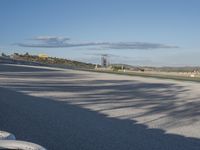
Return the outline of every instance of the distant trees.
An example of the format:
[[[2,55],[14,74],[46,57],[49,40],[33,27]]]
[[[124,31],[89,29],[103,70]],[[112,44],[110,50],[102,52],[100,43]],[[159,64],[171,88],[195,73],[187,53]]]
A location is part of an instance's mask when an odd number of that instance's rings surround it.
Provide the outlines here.
[[[1,53],[2,58],[3,57],[7,57],[8,59],[9,55],[4,54],[6,53]]]
[[[27,52],[23,55],[25,56],[29,56],[29,53]]]
[[[113,71],[118,71],[122,69],[122,66],[119,66],[115,65],[117,66],[112,66]]]
[[[93,69],[95,65],[93,64],[86,63],[82,62],[75,61],[61,58],[52,57],[48,57],[42,58],[38,56],[40,55],[31,55],[27,52],[23,54],[15,53],[9,56],[4,53],[1,54],[2,57],[10,57],[12,60],[19,61],[33,62],[43,64],[49,64],[58,65],[74,67],[82,68]]]
[[[8,56],[4,53],[1,53],[2,58],[3,57],[7,57]]]

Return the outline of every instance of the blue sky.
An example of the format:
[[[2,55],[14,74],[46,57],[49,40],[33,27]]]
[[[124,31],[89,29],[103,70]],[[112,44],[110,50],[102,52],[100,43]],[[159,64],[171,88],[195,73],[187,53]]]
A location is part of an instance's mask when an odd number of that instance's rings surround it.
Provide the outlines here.
[[[109,54],[112,63],[125,63],[135,65],[162,66],[183,66],[200,65],[200,41],[200,8],[200,0],[1,0],[0,3],[0,52],[4,52],[9,54],[14,52],[23,53],[27,52],[34,54],[44,53],[53,56],[78,60],[95,63],[100,63],[100,54]]]

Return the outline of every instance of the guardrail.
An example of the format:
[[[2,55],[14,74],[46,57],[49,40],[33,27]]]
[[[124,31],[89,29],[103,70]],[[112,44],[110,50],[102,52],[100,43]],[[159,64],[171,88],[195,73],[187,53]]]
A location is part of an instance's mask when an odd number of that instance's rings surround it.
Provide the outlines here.
[[[22,150],[46,150],[45,148],[37,144],[32,143],[23,141],[16,140],[16,137],[12,134],[4,131],[0,131],[0,149],[7,149]]]

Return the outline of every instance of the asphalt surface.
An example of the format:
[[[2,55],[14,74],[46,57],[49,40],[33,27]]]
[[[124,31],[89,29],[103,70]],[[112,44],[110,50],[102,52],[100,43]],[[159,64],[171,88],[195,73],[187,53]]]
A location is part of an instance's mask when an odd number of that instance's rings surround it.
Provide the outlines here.
[[[186,82],[182,82],[170,80],[148,79],[137,77],[131,77],[107,74],[102,74],[80,71],[60,69],[51,69],[43,67],[31,67],[11,65],[0,65],[0,130],[11,132],[19,139],[39,144],[50,150],[178,150],[200,150],[200,100],[199,83]]]

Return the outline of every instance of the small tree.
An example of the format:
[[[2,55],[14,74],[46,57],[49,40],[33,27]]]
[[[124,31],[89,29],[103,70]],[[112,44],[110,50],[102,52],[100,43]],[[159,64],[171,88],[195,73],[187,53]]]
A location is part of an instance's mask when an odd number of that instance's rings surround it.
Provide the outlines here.
[[[27,52],[23,55],[25,56],[29,56],[29,53]]]
[[[6,57],[6,54],[4,53],[1,54],[2,57]]]

